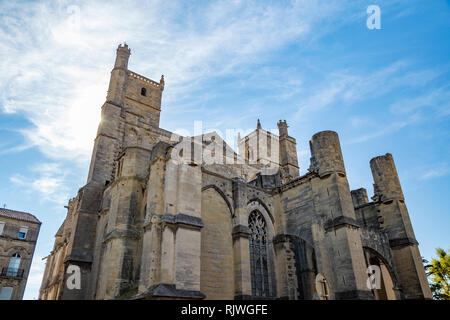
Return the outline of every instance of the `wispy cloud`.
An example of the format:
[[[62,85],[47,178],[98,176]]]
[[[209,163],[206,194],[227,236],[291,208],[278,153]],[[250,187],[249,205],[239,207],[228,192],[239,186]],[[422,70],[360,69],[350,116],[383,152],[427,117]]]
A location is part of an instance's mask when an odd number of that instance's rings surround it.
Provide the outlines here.
[[[448,115],[450,114],[450,87],[443,86],[424,93],[402,99],[392,104],[389,109],[391,113],[399,115],[403,115],[408,114],[415,112],[420,109],[426,108],[428,112],[437,111],[439,116]]]
[[[446,164],[444,165],[439,165],[427,171],[421,176],[420,177],[421,180],[430,180],[436,178],[442,177],[450,174],[450,167]]]
[[[100,107],[105,98],[109,71],[113,62],[114,47],[123,40],[129,41],[134,56],[129,67],[139,72],[158,79],[163,72],[166,76],[167,87],[164,101],[169,104],[195,97],[192,93],[199,83],[213,77],[240,71],[242,67],[264,58],[265,54],[309,33],[316,24],[323,21],[341,7],[336,1],[297,1],[290,3],[262,4],[258,2],[212,2],[200,8],[184,2],[151,1],[147,3],[137,1],[125,4],[119,1],[112,1],[106,6],[101,2],[48,1],[24,4],[19,1],[0,3],[2,48],[0,53],[2,72],[0,76],[0,106],[4,113],[20,113],[30,120],[33,126],[22,131],[28,144],[37,146],[48,158],[74,160],[86,166],[90,155],[100,114]]]
[[[409,125],[413,124],[419,120],[419,115],[413,115],[407,119],[395,121],[390,123],[379,125],[380,129],[376,130],[372,130],[370,133],[361,135],[348,141],[349,144],[361,143],[382,136],[396,132]]]
[[[2,47],[0,54],[2,73],[0,77],[0,108],[6,113],[21,113],[32,123],[31,127],[22,130],[28,146],[37,146],[49,159],[74,161],[86,167],[89,160],[100,115],[100,107],[105,98],[109,71],[113,62],[115,45],[124,40],[128,41],[132,49],[131,69],[157,79],[164,72],[167,85],[163,102],[169,112],[177,113],[182,107],[186,110],[186,100],[193,106],[216,93],[198,94],[200,88],[212,78],[250,71],[253,65],[267,58],[268,54],[294,41],[308,43],[311,39],[352,19],[360,19],[365,11],[360,9],[362,2],[324,1],[301,0],[292,2],[263,3],[256,1],[212,2],[199,6],[180,1],[154,1],[144,3],[135,0],[126,4],[119,1],[110,1],[106,7],[102,1],[45,1],[37,3],[6,2],[0,3]],[[401,67],[403,62],[398,62],[370,75],[356,74],[345,71],[334,71],[311,94],[307,94],[297,113],[296,119],[303,119],[305,114],[322,109],[339,100],[346,102],[356,101],[367,94],[389,89],[430,75],[424,74],[392,78],[388,87],[379,85],[388,83],[387,79]],[[245,85],[254,86],[257,82],[279,87],[279,99],[287,99],[302,92],[302,74],[287,81],[260,81],[261,77]],[[359,10],[348,10],[345,18],[339,15],[352,6]],[[267,74],[267,79],[276,72],[270,69]]]
[[[6,148],[2,148],[0,151],[0,155],[5,155],[5,154],[21,152],[30,148],[34,146],[34,145],[30,143],[26,143],[24,144],[16,145],[12,147]]]
[[[34,192],[40,195],[42,200],[52,202],[61,206],[65,204],[69,197],[69,189],[65,182],[67,174],[58,163],[41,163],[31,169],[32,174],[26,176],[22,174],[15,174],[10,177],[10,181],[14,184],[21,187],[28,192]]]
[[[400,60],[368,74],[361,73],[361,71],[349,70],[334,71],[327,75],[316,87],[312,89],[312,94],[300,105],[296,114],[296,118],[306,120],[309,114],[316,112],[321,112],[326,108],[338,104],[352,105],[368,97],[372,99],[379,97],[400,88],[409,87],[421,87],[428,83],[440,75],[440,73],[433,70],[408,70],[413,66],[410,62]]]
[[[348,112],[349,115],[345,122],[359,132],[357,136],[345,143],[360,143],[396,132],[408,126],[419,123],[431,117],[438,118],[450,114],[450,89],[446,86],[429,88],[428,86],[448,71],[444,69],[440,70],[418,68],[412,61],[400,60],[369,73],[351,69],[330,72],[325,78],[309,90],[310,94],[305,97],[295,113],[295,120],[305,123],[319,114]],[[367,110],[364,104],[377,101],[393,101],[389,104],[378,106],[378,118],[373,117],[377,112]],[[427,112],[424,116],[422,110],[427,107]],[[395,94],[402,91],[408,94]]]

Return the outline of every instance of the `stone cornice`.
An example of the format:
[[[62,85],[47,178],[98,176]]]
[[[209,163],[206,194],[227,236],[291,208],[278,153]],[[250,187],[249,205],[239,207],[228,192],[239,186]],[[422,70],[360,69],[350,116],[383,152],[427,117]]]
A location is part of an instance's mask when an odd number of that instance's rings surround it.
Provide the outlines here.
[[[241,237],[245,238],[247,238],[249,237],[251,233],[249,228],[247,227],[249,226],[241,225],[237,225],[233,227],[232,234],[233,239],[236,239]]]
[[[122,238],[138,239],[140,237],[140,233],[138,231],[132,230],[120,230],[116,229],[107,234],[104,238],[102,242],[103,243],[105,243],[113,239]]]
[[[172,214],[166,213],[161,217],[161,222],[164,222],[169,224],[185,226],[198,229],[202,228],[204,225],[202,219],[188,214],[180,213],[174,215]]]
[[[131,176],[122,176],[118,178],[117,178],[111,183],[104,188],[111,188],[115,187],[118,183],[125,181],[131,180],[135,180],[142,183],[146,183],[148,178],[148,176],[143,177]]]
[[[352,218],[344,216],[340,216],[333,219],[329,219],[329,220],[325,222],[324,227],[327,232],[332,230],[336,230],[340,228],[345,227],[360,228],[360,227],[356,220]]]
[[[173,298],[188,299],[204,299],[206,296],[202,292],[194,290],[177,289],[174,284],[158,284],[152,286],[142,293],[135,296],[134,299],[140,300],[150,299],[157,297],[165,297],[173,299]]]
[[[153,106],[136,100],[128,96],[125,97],[125,98],[131,101],[140,105],[142,105],[146,107],[149,107],[154,110],[160,112],[161,110]],[[128,112],[134,114],[138,116],[142,116],[141,115],[128,111],[130,110],[125,110],[125,112]]]
[[[394,249],[401,247],[403,247],[413,245],[417,245],[419,244],[417,240],[413,238],[407,237],[403,237],[405,238],[390,239],[389,242],[390,247]]]
[[[286,183],[275,189],[277,193],[281,193],[285,191],[293,188],[299,185],[310,182],[314,177],[318,177],[318,175],[314,172],[309,172],[304,175],[294,179]]]

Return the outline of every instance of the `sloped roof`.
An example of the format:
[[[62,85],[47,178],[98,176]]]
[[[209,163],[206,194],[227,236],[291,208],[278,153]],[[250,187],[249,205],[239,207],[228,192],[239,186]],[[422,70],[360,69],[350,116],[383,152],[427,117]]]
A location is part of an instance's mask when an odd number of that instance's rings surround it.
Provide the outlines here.
[[[63,222],[55,235],[55,237],[60,236],[62,236],[64,231],[64,227],[66,220],[63,221],[65,222]]]
[[[33,215],[29,213],[12,210],[4,208],[0,208],[0,218],[1,216],[5,217],[18,220],[41,224],[41,222]]]
[[[215,131],[211,131],[213,132],[206,133],[199,135],[191,137],[191,138],[194,142],[199,141],[196,139],[200,138],[204,147],[208,146],[209,144],[213,143],[220,146],[225,146],[226,150],[226,155],[238,155],[233,148],[229,146],[227,142]]]

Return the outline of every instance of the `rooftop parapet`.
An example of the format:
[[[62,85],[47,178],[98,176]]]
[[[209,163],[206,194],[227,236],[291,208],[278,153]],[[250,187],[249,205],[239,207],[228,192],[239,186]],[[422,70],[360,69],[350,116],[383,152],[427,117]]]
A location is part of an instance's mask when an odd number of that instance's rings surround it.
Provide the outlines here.
[[[352,199],[354,207],[356,208],[362,205],[369,203],[367,192],[368,191],[364,188],[358,188],[360,189],[352,190],[351,193]]]
[[[164,79],[164,75],[161,76],[161,79],[159,83],[134,72],[128,70],[128,76],[131,78],[133,78],[141,81],[152,86],[157,88],[161,90],[161,91],[164,90],[164,83],[165,85]]]

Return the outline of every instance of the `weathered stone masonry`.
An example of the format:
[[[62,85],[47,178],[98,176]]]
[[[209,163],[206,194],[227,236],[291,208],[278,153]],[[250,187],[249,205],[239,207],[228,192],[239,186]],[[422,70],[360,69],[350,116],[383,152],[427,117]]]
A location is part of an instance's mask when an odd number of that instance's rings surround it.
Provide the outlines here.
[[[21,300],[23,297],[39,233],[41,225],[41,222],[33,215],[29,213],[12,210],[4,208],[0,208],[0,300]]]
[[[375,196],[369,201],[365,189],[350,191],[338,135],[331,131],[319,132],[310,139],[311,165],[307,174],[300,177],[296,149],[296,140],[289,136],[286,120],[278,123],[279,135],[267,132],[258,121],[256,130],[238,141],[239,153],[226,153],[225,164],[207,162],[195,156],[185,163],[178,160],[180,141],[172,139],[172,133],[160,128],[159,124],[164,78],[157,82],[128,70],[129,47],[119,45],[106,100],[102,108],[102,118],[95,142],[87,183],[69,203],[67,216],[56,239],[57,245],[50,255],[40,294],[40,299],[371,299],[402,299],[431,298],[420,256],[392,155],[388,154],[372,159],[370,163],[374,179]],[[194,140],[190,145],[213,157],[212,148],[230,150],[222,138],[214,132]],[[68,265],[78,265],[82,272],[82,285],[80,290],[69,290],[65,285]],[[368,265],[378,266],[381,271],[382,287],[373,291],[367,287]],[[275,164],[278,169],[268,174],[267,167]],[[275,161],[266,154],[279,154]],[[232,165],[227,161],[239,159],[243,160]],[[262,135],[270,142],[260,143]]]

